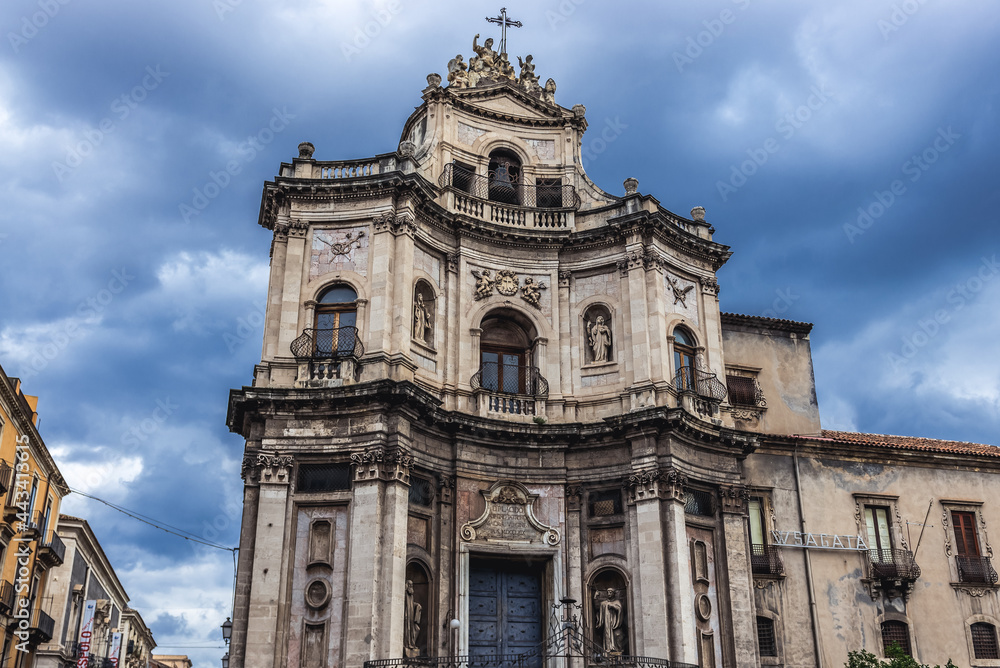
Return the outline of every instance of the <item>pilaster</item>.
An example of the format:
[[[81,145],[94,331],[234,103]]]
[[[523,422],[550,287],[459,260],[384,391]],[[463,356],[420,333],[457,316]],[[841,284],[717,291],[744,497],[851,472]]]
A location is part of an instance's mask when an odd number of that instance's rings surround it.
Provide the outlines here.
[[[309,228],[307,223],[294,218],[287,227],[287,242],[280,301],[280,312],[277,348],[274,352],[276,357],[290,357],[291,353],[289,349],[292,341],[299,335],[299,315],[301,299],[302,277],[306,262],[306,239]]]
[[[667,557],[667,579],[672,584],[669,592],[670,602],[670,620],[669,629],[671,641],[670,660],[698,665],[697,626],[695,616],[693,581],[690,566],[685,514],[685,476],[672,468],[665,473],[661,482],[661,493],[664,499],[665,533],[665,545]]]
[[[260,470],[254,465],[255,459],[252,455],[245,455],[241,473],[245,483],[243,509],[241,524],[236,587],[233,614],[233,624],[230,648],[230,668],[244,668],[245,663],[248,623],[252,584],[252,575],[256,542],[256,530],[258,519],[258,507],[260,494],[259,479]]]
[[[723,528],[729,585],[728,589],[732,614],[733,639],[735,647],[736,666],[746,666],[758,665],[754,602],[752,592],[752,575],[749,568],[750,558],[747,548],[749,541],[747,534],[747,522],[749,491],[744,486],[729,486],[721,489]]]
[[[665,631],[671,623],[668,609],[667,592],[668,565],[664,559],[667,538],[664,534],[664,525],[661,515],[661,504],[658,493],[661,471],[656,468],[635,472],[624,482],[629,505],[634,508],[635,522],[634,536],[637,547],[638,566],[635,581],[642,584],[633,588],[637,610],[642,612],[634,622],[641,627],[641,634],[637,632],[637,643],[641,642],[635,654],[654,657],[667,657],[669,649]]]

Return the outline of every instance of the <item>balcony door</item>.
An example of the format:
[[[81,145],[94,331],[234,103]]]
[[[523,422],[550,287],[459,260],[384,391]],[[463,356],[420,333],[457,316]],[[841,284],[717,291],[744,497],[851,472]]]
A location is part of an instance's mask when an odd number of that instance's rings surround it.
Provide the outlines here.
[[[315,354],[320,357],[332,356],[338,353],[350,353],[354,351],[356,337],[357,311],[356,303],[357,293],[349,286],[339,285],[328,289],[321,295],[316,308],[315,325]]]
[[[889,525],[889,508],[882,506],[865,506],[865,518],[869,552],[872,563],[876,564],[881,563],[892,564],[893,560],[891,537]]]
[[[482,387],[491,391],[510,394],[526,394],[525,379],[525,353],[511,349],[493,348],[482,350],[481,357],[482,381]]]

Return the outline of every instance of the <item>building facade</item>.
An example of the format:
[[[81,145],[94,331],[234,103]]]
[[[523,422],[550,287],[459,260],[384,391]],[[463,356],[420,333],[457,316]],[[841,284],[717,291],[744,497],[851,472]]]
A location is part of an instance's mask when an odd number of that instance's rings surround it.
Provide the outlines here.
[[[0,493],[4,500],[3,516],[0,522],[0,619],[3,623],[0,629],[0,666],[15,668],[31,666],[39,645],[51,639],[55,622],[48,612],[50,570],[63,563],[65,547],[57,531],[59,507],[62,498],[69,493],[68,487],[38,432],[38,398],[24,394],[19,379],[8,377],[0,367]]]
[[[629,177],[621,195],[603,191],[582,170],[581,139],[588,126],[585,107],[557,105],[553,79],[542,85],[529,55],[516,72],[505,55],[473,40],[474,57],[451,61],[447,81],[432,73],[394,151],[363,160],[318,161],[308,141],[264,188],[259,223],[273,234],[263,353],[251,386],[231,392],[227,422],[246,439],[244,504],[230,657],[233,668],[360,667],[369,661],[486,662],[537,666],[616,662],[716,666],[840,666],[851,648],[883,651],[883,638],[910,640],[909,651],[926,660],[992,667],[998,621],[996,578],[985,530],[994,524],[997,453],[988,447],[822,431],[813,380],[809,324],[719,312],[717,272],[731,256],[698,206],[686,217],[670,212]],[[946,527],[927,528],[922,576],[908,522],[930,525],[914,508],[929,505]],[[948,621],[921,616],[948,609]]]

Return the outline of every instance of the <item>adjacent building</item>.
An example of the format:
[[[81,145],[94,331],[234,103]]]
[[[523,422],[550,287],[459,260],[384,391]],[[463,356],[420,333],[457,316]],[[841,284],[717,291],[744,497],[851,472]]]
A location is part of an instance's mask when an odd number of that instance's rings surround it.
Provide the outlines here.
[[[699,206],[686,217],[666,209],[631,177],[616,194],[595,185],[581,167],[586,108],[556,104],[554,80],[542,84],[529,55],[516,72],[506,55],[473,40],[473,58],[451,60],[447,81],[433,73],[394,150],[363,160],[319,161],[310,142],[264,186],[258,223],[273,235],[262,359],[249,386],[231,392],[227,422],[246,439],[244,500],[230,664],[235,668],[373,668],[421,659],[429,664],[564,665],[841,666],[851,648],[881,652],[895,641],[923,662],[997,667],[998,588],[987,530],[1000,530],[1000,451],[992,446],[826,431],[820,425],[810,348],[811,324],[720,312],[717,273],[731,255]]]

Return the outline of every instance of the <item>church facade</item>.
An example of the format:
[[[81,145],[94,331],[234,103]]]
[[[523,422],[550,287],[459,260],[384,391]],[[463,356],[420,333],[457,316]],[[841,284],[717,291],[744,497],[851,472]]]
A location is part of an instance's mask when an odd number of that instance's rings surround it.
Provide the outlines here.
[[[812,376],[809,324],[719,312],[717,272],[731,256],[698,206],[687,217],[670,212],[629,177],[618,194],[605,191],[586,177],[580,156],[587,109],[556,104],[556,82],[541,84],[530,55],[515,66],[488,41],[450,62],[447,81],[432,73],[394,151],[363,160],[319,161],[310,142],[264,187],[258,223],[273,234],[263,353],[251,385],[231,392],[227,422],[247,440],[243,466],[245,489],[230,662],[234,668],[359,668],[413,663],[463,665],[840,666],[851,648],[882,652],[893,641],[924,661],[997,667],[998,598],[987,528],[998,527],[998,451],[990,446],[823,431]]]

